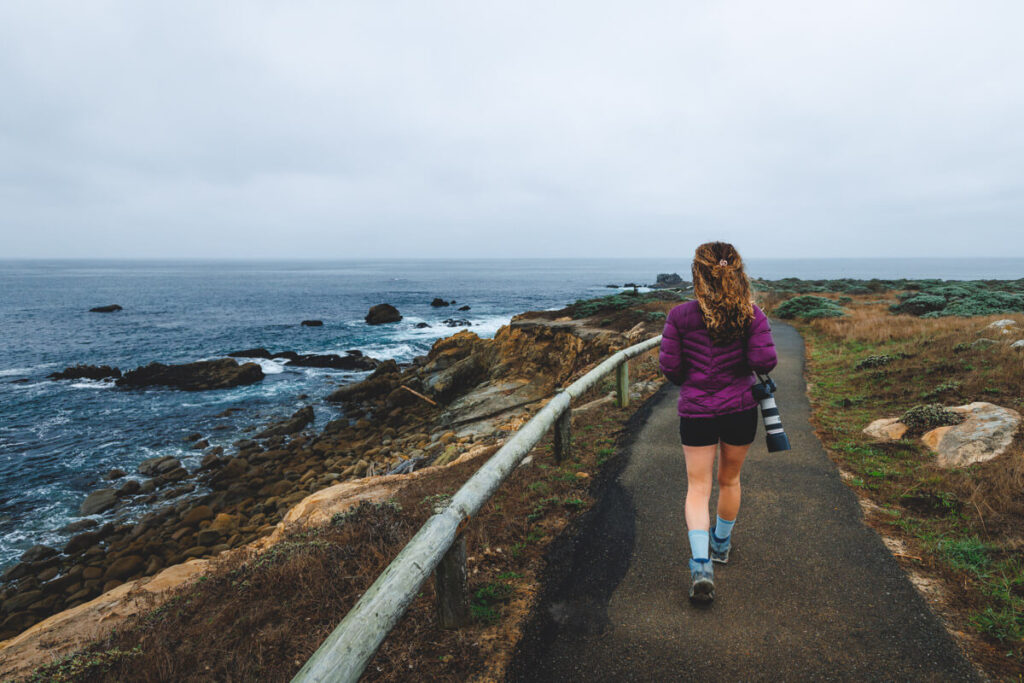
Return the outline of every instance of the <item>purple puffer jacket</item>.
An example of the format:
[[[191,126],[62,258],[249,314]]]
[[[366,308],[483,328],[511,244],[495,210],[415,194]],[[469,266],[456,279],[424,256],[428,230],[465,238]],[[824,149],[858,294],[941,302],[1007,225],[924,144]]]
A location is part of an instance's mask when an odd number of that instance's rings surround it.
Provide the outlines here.
[[[711,417],[744,411],[757,405],[750,387],[757,382],[753,372],[767,373],[777,365],[777,357],[768,319],[759,307],[753,306],[754,315],[746,336],[722,346],[713,346],[697,301],[693,300],[674,307],[667,316],[660,348],[659,360],[661,370],[670,381],[680,386],[678,414],[683,417]]]

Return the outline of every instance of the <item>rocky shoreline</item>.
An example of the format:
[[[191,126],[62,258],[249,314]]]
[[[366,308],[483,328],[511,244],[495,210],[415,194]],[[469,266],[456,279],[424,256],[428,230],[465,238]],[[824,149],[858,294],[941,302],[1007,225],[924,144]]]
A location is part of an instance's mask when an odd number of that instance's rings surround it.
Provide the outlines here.
[[[196,558],[210,558],[270,534],[293,506],[317,491],[345,481],[374,475],[408,473],[423,467],[448,464],[472,447],[497,443],[518,426],[558,388],[612,352],[660,331],[660,320],[635,312],[600,321],[575,320],[561,312],[529,312],[515,317],[491,339],[482,339],[466,329],[436,342],[428,354],[403,367],[391,360],[380,363],[351,352],[321,362],[374,365],[373,372],[361,382],[340,387],[325,399],[343,408],[343,416],[313,430],[313,405],[306,405],[288,419],[266,426],[252,438],[237,440],[230,451],[210,446],[200,433],[189,436],[192,449],[205,450],[201,466],[192,473],[171,456],[144,461],[138,468],[145,481],[132,480],[91,493],[81,507],[83,516],[140,504],[154,507],[136,521],[118,520],[101,525],[86,518],[64,528],[75,534],[62,549],[34,546],[0,577],[0,640],[8,639],[55,613],[82,605],[121,585]],[[236,352],[238,358],[276,356],[263,348]],[[320,362],[294,353],[289,362]],[[107,475],[113,481],[125,475],[117,469]]]

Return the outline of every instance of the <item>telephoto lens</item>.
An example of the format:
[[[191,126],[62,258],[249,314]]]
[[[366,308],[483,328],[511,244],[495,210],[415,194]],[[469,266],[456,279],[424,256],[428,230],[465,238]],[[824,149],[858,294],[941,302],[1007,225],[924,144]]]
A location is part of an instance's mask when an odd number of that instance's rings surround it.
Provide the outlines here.
[[[767,375],[757,375],[760,382],[752,387],[753,395],[760,405],[761,413],[766,433],[766,439],[768,451],[773,452],[785,451],[790,449],[789,440],[783,429],[779,412],[774,396],[776,386],[773,380]]]

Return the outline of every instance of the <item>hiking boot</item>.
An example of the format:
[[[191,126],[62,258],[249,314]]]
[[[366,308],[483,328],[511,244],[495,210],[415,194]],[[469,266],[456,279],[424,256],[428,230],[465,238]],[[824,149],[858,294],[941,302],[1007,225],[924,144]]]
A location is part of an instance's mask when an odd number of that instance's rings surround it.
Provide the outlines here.
[[[689,597],[691,601],[702,603],[710,603],[714,598],[713,566],[711,561],[707,559],[700,560],[690,559],[689,564],[691,573],[692,583],[689,593]]]
[[[709,542],[710,557],[713,562],[724,564],[728,562],[729,553],[731,546],[731,538],[728,538],[723,541],[717,538],[714,533],[715,529],[712,528],[710,534],[710,544]]]

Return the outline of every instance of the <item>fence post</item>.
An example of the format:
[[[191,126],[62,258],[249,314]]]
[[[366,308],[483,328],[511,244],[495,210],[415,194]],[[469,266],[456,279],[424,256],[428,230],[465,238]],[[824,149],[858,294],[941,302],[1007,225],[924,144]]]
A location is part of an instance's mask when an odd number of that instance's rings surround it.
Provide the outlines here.
[[[617,403],[619,407],[627,407],[629,404],[629,388],[628,365],[628,360],[623,360],[623,362],[616,367],[616,383]]]
[[[456,629],[468,624],[470,617],[467,584],[466,558],[467,558],[465,533],[459,533],[454,542],[442,558],[434,571],[438,620],[443,629]]]
[[[554,426],[554,455],[556,462],[562,462],[569,456],[571,445],[571,423],[572,411],[571,407],[567,407],[556,419]]]

